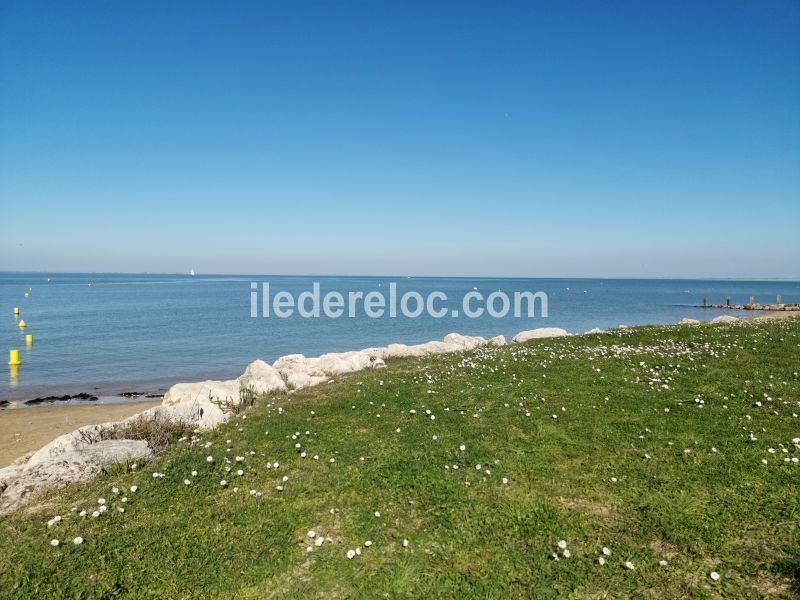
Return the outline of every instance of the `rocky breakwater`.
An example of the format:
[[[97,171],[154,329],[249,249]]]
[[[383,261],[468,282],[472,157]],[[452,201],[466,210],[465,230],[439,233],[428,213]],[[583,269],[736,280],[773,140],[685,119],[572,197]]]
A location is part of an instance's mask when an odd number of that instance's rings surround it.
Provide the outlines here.
[[[197,430],[211,428],[228,420],[236,411],[245,395],[256,396],[278,392],[289,392],[331,381],[334,377],[363,370],[384,368],[386,359],[424,356],[470,350],[486,345],[501,346],[507,344],[503,335],[488,339],[451,333],[441,340],[414,345],[398,344],[349,352],[331,353],[311,358],[296,354],[281,357],[271,365],[261,360],[252,362],[239,378],[226,381],[209,381],[175,384],[166,392],[160,405],[121,421],[83,427],[57,438],[26,459],[0,470],[0,515],[12,511],[40,492],[62,488],[72,483],[87,480],[102,473],[114,464],[152,459],[155,453],[145,440],[123,439],[126,427],[138,420],[164,420],[184,424]],[[569,335],[564,329],[544,328],[522,332],[513,338],[515,342]]]

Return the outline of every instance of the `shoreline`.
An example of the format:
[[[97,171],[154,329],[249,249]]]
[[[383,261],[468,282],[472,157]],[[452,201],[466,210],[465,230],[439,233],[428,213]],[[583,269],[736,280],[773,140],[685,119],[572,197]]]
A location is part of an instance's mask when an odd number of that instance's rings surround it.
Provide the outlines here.
[[[6,413],[29,409],[43,410],[52,409],[70,410],[95,406],[129,406],[135,404],[153,404],[161,402],[168,389],[177,382],[177,380],[170,385],[156,390],[142,392],[132,391],[113,393],[107,393],[97,396],[88,391],[62,395],[56,392],[43,397],[25,398],[17,398],[10,400],[0,400],[0,415]],[[794,311],[754,311],[734,317],[742,321],[746,322],[800,318],[800,310]],[[656,324],[620,325],[619,327],[675,326],[681,323],[654,323]],[[200,383],[205,379],[198,379],[186,383]],[[588,332],[569,334],[578,335],[597,332],[593,330]],[[711,323],[710,319],[699,323]],[[613,327],[603,331],[613,330]]]
[[[17,410],[0,411],[0,468],[14,464],[58,437],[64,434],[84,426],[123,419],[158,405],[162,401],[158,399],[143,402],[139,401],[123,403],[102,404],[90,403],[80,405],[42,406],[33,411]]]
[[[386,368],[385,358],[414,358],[470,350],[480,347],[522,343],[528,340],[613,333],[630,327],[621,325],[607,330],[596,329],[574,335],[561,328],[541,328],[519,332],[509,342],[502,334],[489,339],[452,333],[437,341],[410,346],[399,344],[307,358],[300,354],[282,356],[272,366],[259,359],[251,362],[240,377],[233,380],[175,384],[161,400],[75,406],[42,407],[34,412],[20,410],[0,411],[0,480],[5,513],[26,502],[32,494],[92,477],[98,468],[118,462],[122,451],[128,456],[144,457],[151,454],[147,441],[126,439],[101,442],[81,438],[78,434],[83,428],[96,431],[120,426],[142,414],[151,420],[166,419],[205,429],[215,427],[228,419],[224,403],[245,387],[255,394],[296,390],[334,381],[334,377],[367,369]],[[664,328],[766,321],[769,317],[745,319],[721,315],[708,322],[685,318]],[[118,454],[100,449],[89,450],[96,442],[118,449]]]

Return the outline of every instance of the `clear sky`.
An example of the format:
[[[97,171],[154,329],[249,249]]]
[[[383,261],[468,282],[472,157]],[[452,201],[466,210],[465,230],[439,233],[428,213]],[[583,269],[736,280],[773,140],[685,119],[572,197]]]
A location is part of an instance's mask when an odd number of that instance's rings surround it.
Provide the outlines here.
[[[796,0],[625,2],[202,2],[128,1],[49,2],[0,0],[0,270],[238,273],[480,275],[513,276],[800,277],[800,4]]]

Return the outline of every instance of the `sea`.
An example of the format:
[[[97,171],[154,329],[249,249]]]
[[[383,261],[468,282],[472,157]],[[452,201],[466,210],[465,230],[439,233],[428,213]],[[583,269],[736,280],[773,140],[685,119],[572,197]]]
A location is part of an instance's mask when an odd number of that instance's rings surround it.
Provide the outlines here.
[[[412,344],[440,339],[450,332],[488,337],[501,334],[509,338],[521,331],[541,327],[560,327],[577,334],[593,328],[675,323],[685,317],[708,320],[727,311],[699,308],[705,296],[710,303],[745,303],[754,295],[757,302],[772,303],[779,294],[785,304],[800,302],[800,281],[677,280],[667,279],[571,279],[282,276],[248,275],[164,275],[29,273],[0,273],[0,341],[5,375],[0,382],[0,403],[8,409],[27,406],[24,401],[42,397],[86,393],[104,402],[129,401],[127,393],[158,394],[177,382],[236,378],[253,359],[271,362],[285,354],[300,353],[309,356],[399,343]],[[296,297],[319,282],[321,293],[378,292],[388,298],[390,284],[396,283],[398,296],[414,291],[425,298],[433,291],[447,295],[447,316],[438,318],[425,313],[413,319],[405,316],[370,318],[360,306],[354,316],[304,318],[296,312],[289,318],[261,317],[261,296],[257,298],[258,317],[251,316],[253,286],[259,294],[267,281],[272,295],[284,290]],[[463,295],[475,291],[485,296],[499,290],[513,299],[514,292],[545,292],[548,299],[548,317],[512,313],[498,319],[485,312],[480,318],[453,317],[451,308],[461,308]],[[5,366],[10,350],[19,349],[21,366]],[[25,320],[27,328],[19,329],[19,319]]]

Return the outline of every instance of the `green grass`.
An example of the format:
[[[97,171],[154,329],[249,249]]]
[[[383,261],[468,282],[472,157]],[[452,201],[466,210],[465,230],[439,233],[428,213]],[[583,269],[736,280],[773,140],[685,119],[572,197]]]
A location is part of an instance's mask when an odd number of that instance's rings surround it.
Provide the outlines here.
[[[800,465],[782,460],[800,455],[792,440],[800,435],[800,320],[736,326],[643,328],[420,359],[390,361],[387,369],[357,373],[295,394],[262,398],[252,410],[192,443],[180,442],[155,463],[114,472],[87,484],[40,498],[20,513],[0,519],[0,595],[17,598],[408,597],[584,598],[589,597],[796,597],[800,591]],[[98,497],[107,498],[110,509],[98,518],[77,516],[70,508],[96,510]],[[317,548],[306,535],[310,529],[333,540]],[[571,557],[554,560],[558,540],[566,540]],[[224,473],[226,457],[246,474]],[[597,560],[604,545],[613,551],[603,566]],[[65,518],[51,529],[45,523],[57,513]],[[363,554],[349,561],[345,552],[358,547]],[[81,546],[71,544],[74,536],[86,538]]]

